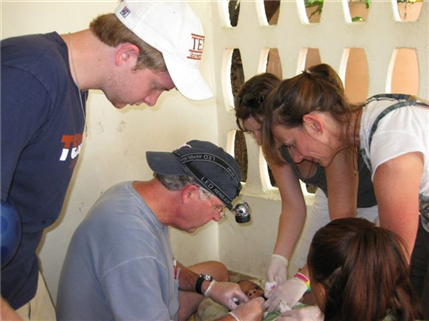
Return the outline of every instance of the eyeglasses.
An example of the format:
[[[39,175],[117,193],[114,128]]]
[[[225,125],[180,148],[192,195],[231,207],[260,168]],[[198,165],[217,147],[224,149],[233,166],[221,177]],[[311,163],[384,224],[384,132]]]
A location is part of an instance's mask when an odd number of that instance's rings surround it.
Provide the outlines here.
[[[249,108],[258,108],[265,100],[266,96],[262,94],[258,93],[248,93],[239,98],[240,105],[242,105]]]
[[[218,213],[220,218],[223,218],[225,215],[225,210],[226,206],[222,205],[213,205],[213,210]]]
[[[211,194],[211,193],[200,187],[200,190],[207,200],[211,203],[213,211],[219,214],[219,217],[220,219],[224,217],[225,215],[225,211],[226,205],[214,204],[213,205],[212,198],[217,197]]]

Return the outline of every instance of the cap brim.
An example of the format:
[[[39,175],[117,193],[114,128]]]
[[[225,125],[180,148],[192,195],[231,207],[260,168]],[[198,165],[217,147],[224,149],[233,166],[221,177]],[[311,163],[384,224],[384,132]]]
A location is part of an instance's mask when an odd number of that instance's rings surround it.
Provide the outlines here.
[[[146,154],[147,162],[150,168],[156,173],[164,175],[183,175],[188,174],[183,168],[177,156],[170,152],[155,152],[147,151]]]
[[[204,100],[213,97],[213,93],[201,73],[199,68],[186,67],[164,54],[164,59],[169,73],[177,89],[184,96],[189,99],[194,100]]]

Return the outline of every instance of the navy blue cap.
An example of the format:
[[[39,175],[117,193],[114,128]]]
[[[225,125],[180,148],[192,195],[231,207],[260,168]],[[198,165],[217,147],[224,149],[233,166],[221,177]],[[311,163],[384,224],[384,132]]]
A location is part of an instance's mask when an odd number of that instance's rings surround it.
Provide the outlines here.
[[[239,167],[235,159],[221,148],[210,142],[204,141],[192,140],[172,152],[147,152],[146,155],[149,166],[156,173],[163,175],[187,175],[195,178],[198,184],[209,191],[223,202],[228,209],[233,210],[232,202],[239,194],[241,190],[241,176]]]

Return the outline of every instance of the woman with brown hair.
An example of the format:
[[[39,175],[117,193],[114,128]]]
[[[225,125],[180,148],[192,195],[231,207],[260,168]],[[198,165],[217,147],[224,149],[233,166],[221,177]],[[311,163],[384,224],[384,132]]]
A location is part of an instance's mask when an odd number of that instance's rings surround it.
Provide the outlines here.
[[[283,305],[293,306],[309,288],[307,287],[308,273],[305,267],[308,250],[314,233],[332,219],[356,215],[372,221],[377,217],[377,208],[369,172],[364,165],[360,167],[359,175],[353,172],[351,157],[357,158],[353,151],[347,150],[339,154],[334,164],[326,168],[310,160],[294,161],[294,153],[284,146],[276,146],[276,151],[279,161],[271,161],[272,158],[266,158],[280,192],[282,207],[279,221],[277,239],[272,257],[269,264],[266,275],[267,284],[276,284],[275,290],[268,294],[267,308],[269,312],[277,310]],[[238,93],[235,103],[235,108],[237,125],[241,130],[252,134],[258,145],[262,145],[264,139],[261,130],[265,117],[265,102],[268,96],[280,83],[280,79],[270,73],[264,73],[253,77],[244,84]],[[300,184],[300,180],[309,185],[317,187],[314,202],[308,214],[303,192]],[[287,269],[290,261],[297,267],[291,271],[293,275],[299,267],[300,271],[288,280],[287,276]],[[363,163],[362,159],[358,160]]]
[[[408,95],[396,94],[382,94],[371,97],[364,103],[355,105],[348,102],[340,78],[332,68],[325,64],[320,64],[290,79],[284,80],[270,96],[270,101],[266,103],[268,115],[264,123],[264,150],[269,159],[277,159],[277,145],[279,141],[294,153],[295,161],[311,160],[327,168],[337,159],[337,154],[350,148],[358,148],[365,162],[365,166],[370,171],[379,210],[380,225],[395,232],[404,240],[408,253],[412,253],[411,262],[411,279],[419,294],[427,318],[429,315],[429,239],[429,107],[422,99]]]

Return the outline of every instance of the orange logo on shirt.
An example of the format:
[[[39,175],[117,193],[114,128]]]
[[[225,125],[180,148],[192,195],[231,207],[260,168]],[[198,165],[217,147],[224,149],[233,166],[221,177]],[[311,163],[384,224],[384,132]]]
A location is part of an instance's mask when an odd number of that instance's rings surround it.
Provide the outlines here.
[[[59,160],[62,161],[66,161],[70,154],[70,159],[73,161],[70,167],[74,167],[77,157],[79,156],[82,144],[82,134],[76,134],[74,135],[63,135],[61,141],[64,145],[62,152],[62,153]]]

